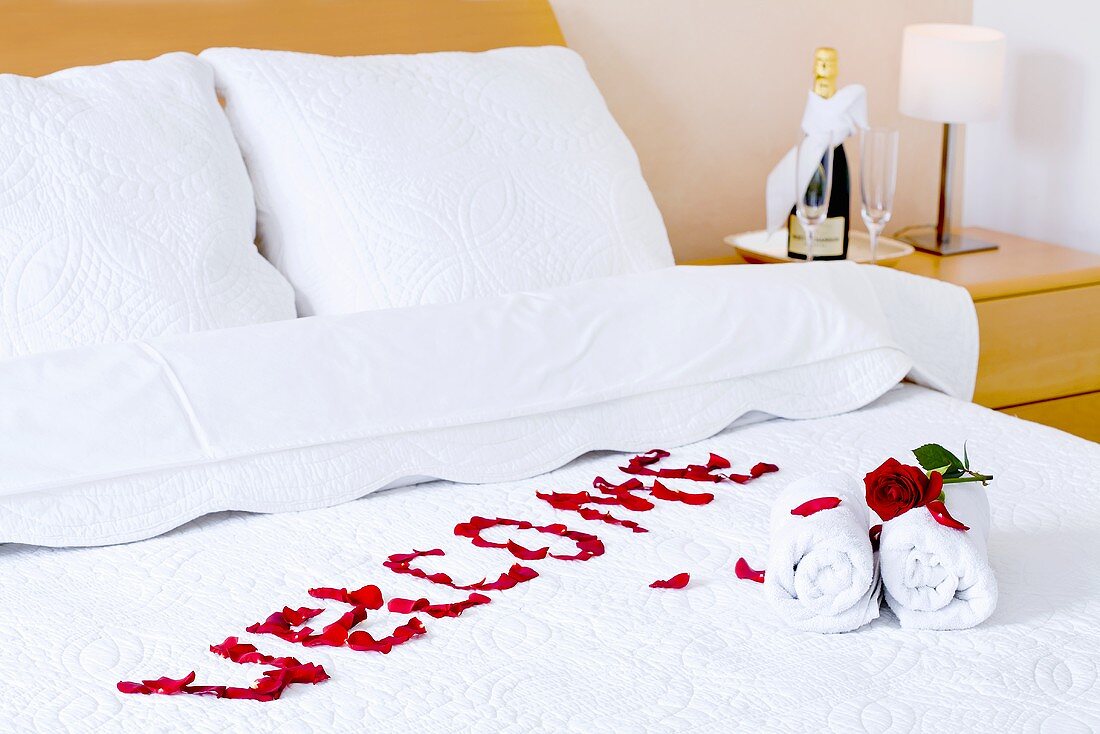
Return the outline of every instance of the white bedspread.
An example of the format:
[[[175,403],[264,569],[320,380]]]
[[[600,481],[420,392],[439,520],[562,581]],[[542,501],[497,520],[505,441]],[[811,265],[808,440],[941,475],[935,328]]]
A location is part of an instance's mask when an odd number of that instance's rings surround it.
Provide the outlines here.
[[[970,297],[960,288],[902,273],[844,263],[823,263],[801,268],[686,267],[594,280],[558,289],[453,304],[314,318],[44,354],[0,364],[0,541],[63,546],[126,542],[155,535],[208,512],[223,510],[280,511],[318,508],[423,477],[469,482],[503,481],[538,475],[591,450],[644,450],[654,444],[681,445],[712,435],[752,409],[787,418],[812,418],[854,410],[879,396],[905,376],[953,395],[970,398],[977,361],[976,321]]]
[[[6,641],[0,647],[0,729],[7,731],[237,731],[506,732],[1017,731],[1072,732],[1100,728],[1100,580],[1094,568],[1100,529],[1100,446],[912,386],[903,386],[856,413],[808,421],[772,421],[734,428],[675,451],[668,464],[705,460],[709,451],[721,452],[742,470],[760,459],[777,463],[781,470],[745,486],[722,485],[710,506],[662,504],[650,513],[611,512],[637,520],[651,532],[641,535],[553,510],[534,496],[536,490],[582,491],[596,474],[618,478],[623,455],[592,454],[544,476],[504,484],[473,486],[436,483],[381,492],[337,507],[276,515],[217,514],[148,541],[121,546],[58,550],[0,545],[0,612]],[[968,438],[972,463],[995,474],[990,553],[1003,593],[992,619],[972,631],[947,633],[902,631],[890,613],[852,634],[825,636],[794,632],[774,616],[759,585],[733,577],[737,556],[763,566],[770,501],[788,481],[829,467],[862,475],[890,454],[904,460],[908,449],[930,440],[955,448]],[[429,633],[386,656],[326,648],[306,649],[242,629],[284,605],[305,605],[308,586],[379,583],[386,593],[450,601],[460,594],[388,571],[380,565],[389,553],[439,547],[449,554],[436,567],[462,580],[497,574],[514,560],[506,551],[476,548],[452,534],[453,525],[474,515],[561,522],[600,535],[608,552],[587,562],[531,561],[541,575],[454,619],[426,620]],[[294,686],[278,702],[263,704],[200,698],[120,695],[115,682],[197,670],[201,681],[242,684],[254,679],[256,670],[217,659],[205,647],[235,633],[272,653],[289,653],[324,665],[333,679],[318,686]],[[689,571],[692,583],[682,591],[649,589],[649,582]],[[398,616],[374,615],[367,630],[389,629]],[[698,487],[669,479],[675,489]]]

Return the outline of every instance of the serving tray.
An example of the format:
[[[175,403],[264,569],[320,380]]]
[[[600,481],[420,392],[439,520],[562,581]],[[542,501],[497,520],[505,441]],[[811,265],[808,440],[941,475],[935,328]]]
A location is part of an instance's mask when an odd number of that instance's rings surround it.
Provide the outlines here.
[[[787,228],[781,228],[769,236],[767,232],[763,230],[741,233],[727,236],[723,240],[735,249],[742,258],[749,262],[760,263],[804,262],[798,259],[787,257]],[[902,258],[914,252],[913,246],[881,235],[878,240],[877,255],[877,265],[892,267]],[[870,263],[870,240],[866,232],[851,231],[849,235],[848,259],[857,262]]]

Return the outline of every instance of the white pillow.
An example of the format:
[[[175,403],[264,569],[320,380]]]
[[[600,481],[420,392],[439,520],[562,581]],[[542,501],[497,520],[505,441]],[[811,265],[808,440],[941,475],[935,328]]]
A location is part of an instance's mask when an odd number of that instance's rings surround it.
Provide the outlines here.
[[[579,56],[564,47],[500,49],[482,53],[443,53],[335,58],[301,53],[212,48],[201,55],[215,66],[217,82],[255,187],[263,251],[295,287],[299,313],[309,315],[453,301],[565,284],[594,277],[656,269],[673,265],[667,234],[630,143],[615,122]]]
[[[254,244],[255,212],[250,184],[232,133],[217,101],[211,67],[193,55],[174,53],[149,61],[130,61],[66,70],[39,79],[0,74],[0,358],[76,346],[294,318],[293,293],[288,283],[259,255]]]

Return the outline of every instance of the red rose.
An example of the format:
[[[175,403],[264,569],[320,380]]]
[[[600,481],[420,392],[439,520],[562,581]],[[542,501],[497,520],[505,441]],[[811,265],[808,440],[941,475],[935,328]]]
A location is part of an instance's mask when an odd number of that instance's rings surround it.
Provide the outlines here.
[[[866,500],[869,507],[877,513],[884,522],[892,519],[914,508],[924,506],[938,498],[943,488],[942,475],[937,472],[927,475],[918,467],[904,465],[891,457],[879,467],[865,476]]]

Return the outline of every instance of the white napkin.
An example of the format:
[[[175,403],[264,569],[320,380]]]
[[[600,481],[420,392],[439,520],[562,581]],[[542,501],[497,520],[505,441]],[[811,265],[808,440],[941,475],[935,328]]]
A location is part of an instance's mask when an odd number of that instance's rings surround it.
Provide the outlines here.
[[[802,131],[812,138],[813,145],[802,147],[802,158],[798,164],[798,186],[795,181],[795,159],[799,148],[793,146],[768,175],[766,186],[767,229],[770,234],[783,226],[800,193],[808,186],[812,172],[828,148],[839,144],[858,130],[867,126],[867,113],[866,90],[862,85],[848,85],[827,100],[810,91],[801,124]]]
[[[861,486],[846,474],[828,473],[799,480],[789,486],[776,498],[771,511],[770,544],[764,584],[766,595],[778,615],[795,628],[810,632],[831,633],[853,630],[879,617],[881,590],[876,561],[868,536],[869,514]],[[818,497],[837,497],[842,500],[837,507],[805,516],[792,515],[790,510]]]
[[[946,485],[946,505],[952,517],[971,528],[966,532],[940,525],[925,508],[915,508],[883,524],[880,543],[880,561],[887,602],[904,628],[947,630],[971,628],[988,618],[996,606],[998,593],[996,580],[987,558],[987,543],[990,520],[986,488],[976,484]]]

